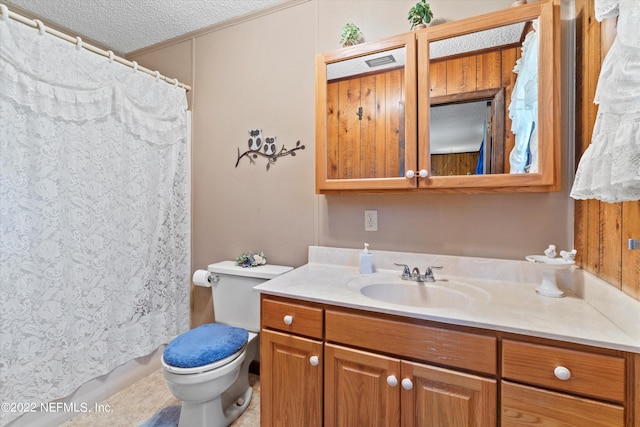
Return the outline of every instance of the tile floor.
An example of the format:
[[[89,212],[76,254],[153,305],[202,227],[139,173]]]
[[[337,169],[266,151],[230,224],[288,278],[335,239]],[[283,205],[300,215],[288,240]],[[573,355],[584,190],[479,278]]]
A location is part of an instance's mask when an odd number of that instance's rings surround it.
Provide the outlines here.
[[[162,370],[158,370],[148,376],[138,381],[100,404],[102,408],[109,408],[111,412],[88,412],[77,417],[62,425],[62,427],[135,427],[145,422],[160,410],[168,406],[175,405],[181,403],[169,392],[162,374]],[[259,403],[260,399],[259,376],[250,373],[250,383],[253,388],[253,395],[250,405],[243,415],[233,423],[231,427],[256,427],[260,425]]]

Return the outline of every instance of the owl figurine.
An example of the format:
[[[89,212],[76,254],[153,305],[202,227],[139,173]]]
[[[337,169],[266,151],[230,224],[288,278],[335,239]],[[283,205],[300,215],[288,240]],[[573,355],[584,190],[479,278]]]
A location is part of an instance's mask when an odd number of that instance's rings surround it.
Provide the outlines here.
[[[250,139],[249,137],[248,143],[249,149],[252,151],[257,151],[261,148],[262,144],[262,129],[255,129],[249,131]]]
[[[264,151],[266,155],[270,156],[276,153],[276,137],[267,137],[265,142]]]

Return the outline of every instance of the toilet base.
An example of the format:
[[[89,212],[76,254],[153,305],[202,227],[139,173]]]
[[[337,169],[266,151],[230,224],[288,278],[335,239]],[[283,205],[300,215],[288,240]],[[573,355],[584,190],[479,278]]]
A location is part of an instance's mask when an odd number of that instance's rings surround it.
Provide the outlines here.
[[[183,402],[178,427],[206,426],[215,427],[227,427],[241,415],[247,408],[252,398],[253,390],[250,386],[242,395],[224,409],[223,404],[226,393],[219,397],[211,401],[205,403],[199,402],[191,402],[187,401]]]

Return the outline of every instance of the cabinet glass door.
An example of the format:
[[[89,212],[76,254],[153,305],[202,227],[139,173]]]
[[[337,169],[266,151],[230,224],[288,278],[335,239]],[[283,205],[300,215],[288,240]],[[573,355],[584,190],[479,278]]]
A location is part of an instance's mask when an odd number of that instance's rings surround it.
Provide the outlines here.
[[[416,86],[415,41],[413,33],[317,55],[316,112],[317,134],[316,171],[318,191],[329,190],[395,188],[415,188],[416,182],[411,173],[407,179],[407,171],[414,171],[416,164],[416,127],[415,123],[416,105],[415,94]]]
[[[429,170],[429,176],[418,183],[424,188],[484,188],[496,190],[521,188],[528,191],[557,191],[559,187],[560,108],[558,84],[559,77],[558,32],[553,2],[537,2],[526,6],[510,8],[485,15],[435,26],[418,32],[418,64],[419,164]]]

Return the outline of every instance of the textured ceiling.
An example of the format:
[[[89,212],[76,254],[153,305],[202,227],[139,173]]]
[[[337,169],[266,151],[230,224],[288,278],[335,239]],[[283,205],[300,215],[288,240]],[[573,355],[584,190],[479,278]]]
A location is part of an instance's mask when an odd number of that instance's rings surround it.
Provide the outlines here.
[[[203,28],[229,21],[291,1],[288,0],[115,0],[10,0],[5,3],[10,10],[13,5],[67,29],[71,32],[70,36],[85,36],[115,51],[124,54]]]
[[[446,104],[430,107],[430,132],[429,147],[432,154],[440,154],[474,152],[478,151],[484,138],[484,123],[487,117],[487,101],[472,102],[455,104]]]
[[[527,22],[518,22],[518,23],[459,36],[440,40],[430,43],[429,50],[429,57],[432,59],[486,49],[492,49],[498,46],[507,45],[515,45],[520,43],[524,36],[523,32],[527,27]]]

